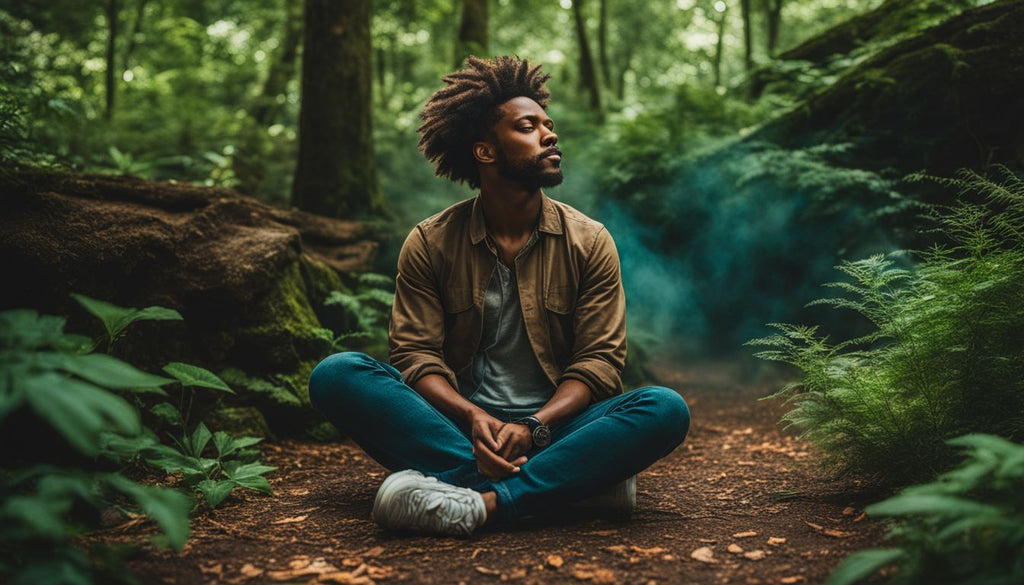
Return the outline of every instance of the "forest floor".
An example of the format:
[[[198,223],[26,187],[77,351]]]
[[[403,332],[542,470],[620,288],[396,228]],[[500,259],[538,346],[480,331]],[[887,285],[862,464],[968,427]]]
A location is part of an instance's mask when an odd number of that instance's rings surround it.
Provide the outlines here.
[[[499,530],[485,530],[470,539],[401,535],[384,532],[369,519],[375,491],[387,473],[350,441],[334,444],[283,441],[264,445],[264,462],[280,468],[270,476],[276,494],[237,493],[220,508],[194,518],[192,536],[182,552],[161,551],[146,542],[127,564],[145,584],[329,582],[333,583],[563,583],[814,584],[823,582],[838,562],[851,552],[880,544],[885,526],[864,517],[862,508],[886,495],[868,489],[856,480],[828,478],[817,469],[814,449],[777,423],[786,406],[777,401],[757,401],[778,387],[777,383],[742,383],[733,364],[723,363],[680,369],[678,365],[658,372],[662,383],[679,390],[690,403],[693,423],[683,446],[638,476],[638,507],[631,520],[611,520],[577,515]],[[132,523],[108,529],[98,537],[107,542],[142,542],[154,527]]]

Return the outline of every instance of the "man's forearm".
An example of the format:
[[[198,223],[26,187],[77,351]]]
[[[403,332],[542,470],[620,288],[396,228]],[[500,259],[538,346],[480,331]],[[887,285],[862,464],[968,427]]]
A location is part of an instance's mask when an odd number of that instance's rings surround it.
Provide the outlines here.
[[[540,421],[549,426],[555,426],[570,419],[588,406],[591,400],[591,392],[588,386],[579,380],[567,379],[560,384],[552,397],[535,415]]]
[[[431,374],[423,377],[415,383],[414,389],[432,405],[447,416],[468,428],[474,415],[484,411],[457,392],[443,375]]]

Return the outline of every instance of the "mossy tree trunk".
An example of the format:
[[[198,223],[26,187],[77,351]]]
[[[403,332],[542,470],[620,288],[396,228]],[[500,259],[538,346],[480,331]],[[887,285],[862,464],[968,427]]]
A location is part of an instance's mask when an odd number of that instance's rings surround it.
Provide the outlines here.
[[[575,21],[577,37],[579,48],[579,72],[581,89],[589,95],[589,105],[592,110],[601,112],[601,105],[600,90],[597,80],[597,76],[593,57],[589,45],[583,13],[583,0],[573,0],[572,5]]]
[[[598,42],[598,50],[599,60],[603,83],[605,88],[611,88],[611,76],[607,45],[608,9],[608,0],[600,0],[599,11]]]
[[[752,25],[751,0],[741,0],[740,3],[743,22],[744,54],[744,71],[748,74],[752,71],[753,67],[752,48]]]
[[[721,68],[725,28],[728,12],[728,7],[720,13],[717,25],[717,34],[716,45],[713,62],[714,85],[717,89],[721,84]]]
[[[466,57],[471,56],[484,57],[488,55],[489,39],[488,29],[489,25],[489,0],[462,0],[462,13],[455,51],[455,67],[461,67]]]
[[[322,215],[351,218],[382,213],[386,208],[378,187],[372,137],[372,109],[370,19],[370,0],[306,0],[302,74],[302,92],[299,129],[299,153],[292,193],[292,205],[302,210]]]

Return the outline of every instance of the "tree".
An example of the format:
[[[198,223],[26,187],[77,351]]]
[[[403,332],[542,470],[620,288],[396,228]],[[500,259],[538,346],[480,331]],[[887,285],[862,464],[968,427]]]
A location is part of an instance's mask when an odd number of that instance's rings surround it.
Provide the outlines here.
[[[764,7],[766,15],[766,26],[767,30],[766,41],[766,49],[769,56],[774,59],[777,47],[781,20],[781,16],[784,0],[764,0]]]
[[[581,89],[589,94],[589,104],[591,109],[597,111],[601,110],[600,90],[598,85],[594,62],[588,42],[584,18],[582,13],[583,7],[583,0],[573,0],[572,7],[574,14],[579,51],[579,72]]]
[[[306,0],[299,131],[299,153],[292,192],[292,205],[305,211],[332,216],[355,216],[384,212],[384,202],[378,188],[372,138],[370,0]]]
[[[752,50],[752,27],[751,0],[740,0],[741,12],[743,23],[744,51],[744,71],[748,74],[752,71],[753,67]]]
[[[607,45],[608,5],[608,0],[600,0],[599,7],[598,50],[599,60],[603,83],[606,88],[611,86],[611,76]]]
[[[119,9],[118,0],[108,0],[107,18],[108,30],[106,52],[105,91],[105,117],[108,121],[112,118],[114,109],[116,85],[116,45],[118,30],[118,15]]]
[[[721,68],[725,30],[728,11],[727,5],[723,3],[718,22],[716,46],[713,63],[714,81],[714,86],[718,88],[721,84]]]
[[[271,66],[264,82],[260,97],[253,111],[253,118],[261,125],[267,125],[273,122],[278,113],[282,108],[283,100],[279,99],[286,93],[288,82],[292,80],[295,74],[298,51],[302,38],[302,0],[285,0],[284,6],[285,14],[285,25],[284,37],[278,57]]]
[[[489,38],[488,32],[489,20],[489,0],[462,0],[462,16],[455,51],[455,66],[460,68],[465,58],[470,55],[484,57],[488,54]]]

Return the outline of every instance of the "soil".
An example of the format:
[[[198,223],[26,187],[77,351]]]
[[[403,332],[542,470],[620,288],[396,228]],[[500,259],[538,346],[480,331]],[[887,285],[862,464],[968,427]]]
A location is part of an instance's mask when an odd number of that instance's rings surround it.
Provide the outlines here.
[[[662,383],[681,391],[691,406],[693,421],[689,437],[677,450],[638,476],[638,507],[629,521],[577,515],[522,524],[510,529],[485,530],[471,539],[393,534],[379,529],[369,518],[375,491],[387,472],[351,442],[332,444],[285,441],[264,445],[264,462],[279,468],[271,478],[275,496],[237,492],[220,508],[195,517],[192,537],[181,553],[157,550],[145,538],[154,532],[152,525],[133,523],[107,529],[98,537],[107,542],[144,542],[128,566],[146,584],[322,582],[333,583],[486,583],[506,581],[525,583],[742,583],[822,583],[846,554],[881,543],[886,527],[863,516],[862,507],[885,496],[853,479],[832,479],[815,467],[817,456],[809,445],[776,423],[786,407],[778,401],[757,401],[778,387],[777,383],[740,383],[730,363],[659,372]]]

